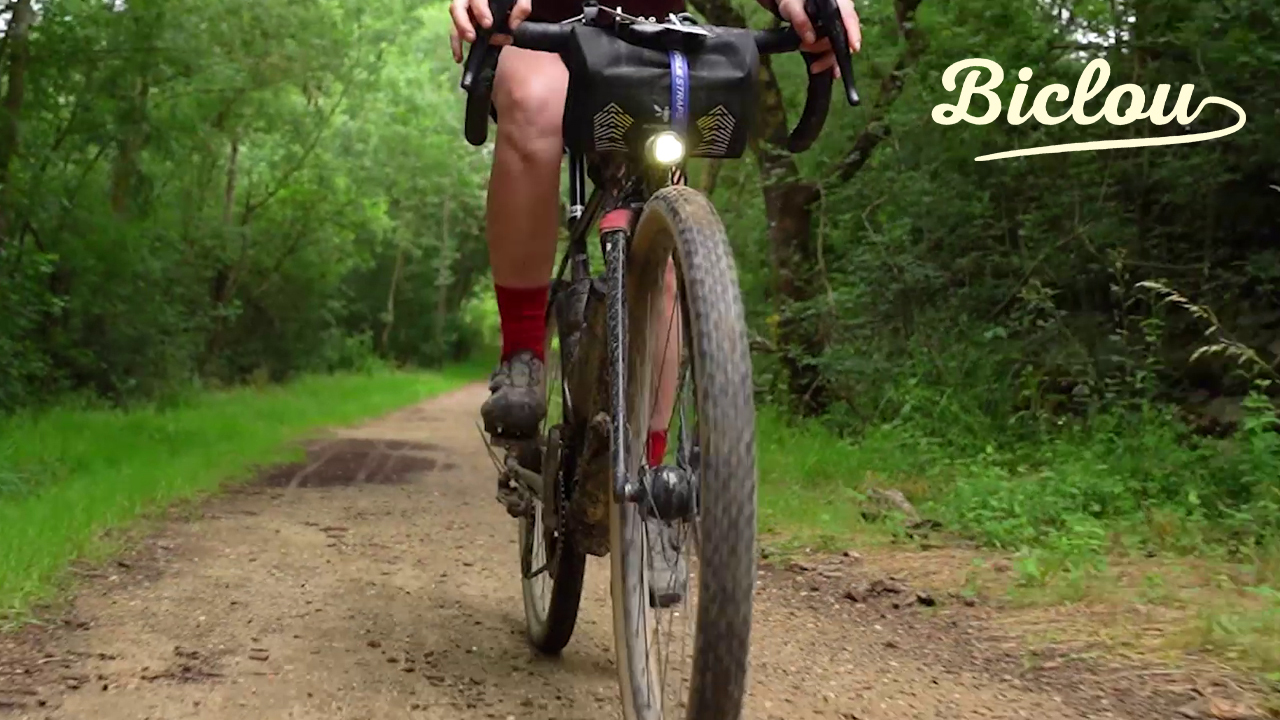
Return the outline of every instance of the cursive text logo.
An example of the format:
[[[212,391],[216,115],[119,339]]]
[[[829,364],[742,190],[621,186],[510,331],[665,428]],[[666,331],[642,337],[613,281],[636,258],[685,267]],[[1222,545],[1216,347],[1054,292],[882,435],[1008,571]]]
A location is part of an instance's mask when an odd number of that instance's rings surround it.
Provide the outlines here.
[[[1171,85],[1159,84],[1148,105],[1144,89],[1134,84],[1123,84],[1112,89],[1105,98],[1101,110],[1091,115],[1085,110],[1085,103],[1102,93],[1110,74],[1109,64],[1103,59],[1095,59],[1086,66],[1077,83],[1074,95],[1067,86],[1055,83],[1046,86],[1037,93],[1029,110],[1024,111],[1028,89],[1026,83],[1033,74],[1031,68],[1021,68],[1006,117],[1009,124],[1020,125],[1030,119],[1044,125],[1055,125],[1070,119],[1081,125],[1090,125],[1102,119],[1113,125],[1121,126],[1145,119],[1160,127],[1175,119],[1179,125],[1188,126],[1208,104],[1217,104],[1231,108],[1237,115],[1237,123],[1225,129],[1179,136],[1070,143],[1014,150],[979,156],[977,162],[1031,155],[1122,148],[1181,144],[1205,141],[1230,135],[1244,126],[1246,119],[1245,111],[1234,102],[1213,96],[1202,99],[1194,112],[1189,112],[1194,85],[1183,84],[1171,110],[1166,111]],[[974,58],[952,64],[943,74],[943,86],[949,92],[956,91],[958,74],[968,69],[957,104],[938,104],[932,111],[932,120],[943,125],[952,125],[964,121],[977,125],[991,124],[1001,114],[1002,102],[994,91],[1004,79],[1004,70],[996,63],[988,59]],[[987,111],[979,117],[969,113],[969,106],[974,97],[980,95],[987,100]],[[1054,114],[1049,107],[1049,102],[1064,103],[1071,102],[1065,112]],[[980,84],[984,69],[990,74],[987,82]]]

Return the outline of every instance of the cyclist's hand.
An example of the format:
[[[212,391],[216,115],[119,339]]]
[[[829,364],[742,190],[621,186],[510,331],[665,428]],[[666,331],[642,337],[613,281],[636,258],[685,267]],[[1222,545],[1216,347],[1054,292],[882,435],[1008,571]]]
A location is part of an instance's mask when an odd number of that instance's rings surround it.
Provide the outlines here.
[[[819,73],[835,66],[835,57],[831,49],[829,40],[825,38],[818,40],[811,20],[806,14],[804,0],[777,0],[778,13],[784,20],[788,21],[799,35],[802,41],[801,48],[804,52],[819,54],[820,58],[810,66],[810,73]],[[848,40],[850,50],[857,53],[860,49],[861,41],[860,22],[851,0],[835,0],[839,8]],[[835,67],[835,75],[839,77],[839,69]]]
[[[488,0],[451,0],[450,9],[453,26],[450,35],[451,49],[455,62],[462,63],[462,40],[473,44],[476,39],[476,24],[485,29],[490,28],[494,21]],[[532,9],[531,4],[532,0],[516,0],[508,21],[509,27],[513,30],[530,15]],[[490,40],[490,44],[510,44],[511,38],[507,35],[493,35]]]

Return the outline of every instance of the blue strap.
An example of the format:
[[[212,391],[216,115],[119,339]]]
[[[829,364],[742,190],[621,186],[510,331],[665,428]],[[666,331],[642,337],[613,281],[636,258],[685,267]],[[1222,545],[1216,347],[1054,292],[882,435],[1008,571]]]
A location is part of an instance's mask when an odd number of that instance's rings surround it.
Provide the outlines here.
[[[686,136],[689,111],[689,70],[687,58],[681,51],[669,50],[671,80],[671,99],[670,108],[672,129],[682,137]]]

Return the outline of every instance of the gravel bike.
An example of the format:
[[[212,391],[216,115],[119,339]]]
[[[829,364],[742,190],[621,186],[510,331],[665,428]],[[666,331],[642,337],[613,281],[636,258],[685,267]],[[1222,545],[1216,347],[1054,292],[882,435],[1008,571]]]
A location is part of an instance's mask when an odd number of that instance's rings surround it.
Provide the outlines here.
[[[490,451],[500,470],[499,499],[519,522],[520,562],[528,638],[538,650],[556,654],[568,643],[576,624],[587,556],[610,556],[614,638],[625,719],[738,720],[743,709],[756,570],[755,410],[748,338],[734,262],[723,225],[707,197],[682,183],[686,158],[740,158],[746,148],[755,101],[759,55],[798,51],[800,39],[789,26],[760,31],[702,25],[686,13],[661,19],[633,17],[588,1],[581,15],[563,23],[524,22],[509,31],[510,0],[493,3],[494,27],[479,33],[465,60],[462,87],[467,93],[464,135],[476,147],[487,141],[492,85],[501,46],[488,44],[492,32],[511,36],[513,46],[560,54],[570,71],[564,125],[569,177],[568,244],[552,282],[547,313],[546,389],[548,413],[536,441],[505,444],[505,459]],[[670,421],[674,473],[650,473],[643,451],[658,390],[666,371],[678,390]],[[787,143],[791,152],[805,151],[819,135],[830,105],[834,72],[810,74],[805,108]],[[843,24],[835,0],[809,0],[806,10],[820,36],[831,38],[849,104],[858,104]],[[681,607],[668,607],[650,580],[653,558],[691,551]],[[680,619],[689,625],[674,656],[660,657],[659,637]],[[593,275],[587,241],[596,228],[605,268]],[[668,688],[674,665],[690,664]],[[671,306],[675,312],[666,318],[654,309]]]

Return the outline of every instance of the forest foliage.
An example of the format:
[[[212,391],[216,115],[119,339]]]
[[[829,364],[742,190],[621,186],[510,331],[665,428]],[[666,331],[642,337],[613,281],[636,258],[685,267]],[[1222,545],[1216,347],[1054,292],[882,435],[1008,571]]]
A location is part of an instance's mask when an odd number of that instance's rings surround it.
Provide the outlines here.
[[[788,116],[769,118],[765,101],[755,162],[706,167],[701,178],[725,216],[743,277],[762,395],[822,423],[877,456],[877,473],[836,483],[856,491],[877,484],[898,484],[947,525],[1004,548],[1053,545],[1089,553],[1117,548],[1201,552],[1211,546],[1245,556],[1276,544],[1280,527],[1280,438],[1274,403],[1280,347],[1280,54],[1280,4],[1266,0],[1203,2],[1129,0],[945,2],[896,0],[859,5],[866,37],[854,68],[865,101],[857,108],[835,107],[814,151],[792,158],[778,151],[776,128],[796,119],[803,97],[802,66],[791,58],[774,58],[763,85],[783,97]],[[1224,139],[1196,144],[1045,155],[975,163],[988,152],[1082,141],[1167,136],[1229,127],[1237,119],[1225,108],[1208,106],[1188,129],[1174,123],[1010,125],[1003,114],[989,125],[935,123],[933,107],[958,100],[941,83],[948,66],[973,57],[993,60],[1006,70],[998,94],[1007,105],[1020,68],[1032,70],[1027,101],[1050,82],[1074,89],[1087,62],[1103,57],[1112,68],[1108,88],[1134,82],[1151,97],[1159,84],[1195,86],[1191,108],[1212,94],[1243,106],[1248,124]],[[768,14],[717,0],[692,0],[718,23],[737,16],[764,25]],[[1106,91],[1086,105],[1091,114],[1101,110]]]
[[[34,7],[26,0],[9,4],[0,160],[0,408],[13,408],[81,392],[119,402],[160,397],[189,387],[357,366],[377,354],[426,365],[463,354],[474,338],[457,312],[487,267],[480,222],[487,160],[461,141],[457,127],[456,72],[448,57],[441,17],[413,3],[286,2],[131,0],[128,4],[56,0]]]
[[[805,87],[799,57],[774,57],[762,71],[763,99],[750,158],[692,166],[691,177],[720,207],[734,245],[753,334],[761,399],[822,422],[835,435],[893,449],[884,466],[924,482],[948,522],[1002,546],[1035,543],[1053,534],[1093,538],[1095,525],[1210,526],[1248,546],[1280,533],[1280,463],[1273,403],[1280,339],[1280,5],[1273,0],[960,0],[876,0],[858,4],[866,37],[854,68],[865,102],[855,109],[835,105],[815,150],[795,157],[780,150],[777,130],[797,118]],[[5,12],[0,101],[0,412],[81,396],[119,404],[164,399],[191,389],[389,362],[428,365],[463,356],[482,345],[492,320],[482,222],[490,148],[472,149],[461,137],[462,101],[442,3],[245,0],[10,0]],[[1250,121],[1229,138],[1200,144],[1050,155],[977,163],[978,155],[1019,147],[1186,132],[1175,124],[939,125],[930,116],[935,104],[956,101],[940,82],[947,66],[973,56],[994,60],[1007,70],[1000,96],[1008,100],[1018,68],[1032,68],[1031,94],[1052,81],[1072,87],[1090,58],[1107,58],[1116,83],[1195,85],[1195,101],[1214,94],[1244,106]],[[766,26],[770,15],[747,0],[692,0],[692,10],[717,23]],[[1231,114],[1210,106],[1193,124],[1196,131],[1231,125]]]

